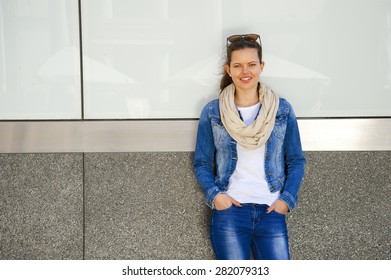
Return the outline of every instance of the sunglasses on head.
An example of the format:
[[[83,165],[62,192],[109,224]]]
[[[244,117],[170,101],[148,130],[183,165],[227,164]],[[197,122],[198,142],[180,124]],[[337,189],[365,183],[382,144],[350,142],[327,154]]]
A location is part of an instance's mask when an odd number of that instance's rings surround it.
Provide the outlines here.
[[[227,46],[228,48],[231,44],[240,40],[245,40],[257,42],[260,46],[261,44],[261,42],[260,35],[256,34],[243,34],[241,35],[233,35],[228,37],[227,40]]]

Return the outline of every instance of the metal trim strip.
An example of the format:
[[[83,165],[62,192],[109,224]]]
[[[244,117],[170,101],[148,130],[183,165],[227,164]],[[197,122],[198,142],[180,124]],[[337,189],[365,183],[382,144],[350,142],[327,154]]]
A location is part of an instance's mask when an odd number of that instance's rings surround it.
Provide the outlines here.
[[[189,152],[194,151],[198,120],[128,120],[124,121],[0,121],[0,153],[50,153],[99,152]],[[303,149],[307,151],[391,151],[391,119],[380,119],[298,119]]]

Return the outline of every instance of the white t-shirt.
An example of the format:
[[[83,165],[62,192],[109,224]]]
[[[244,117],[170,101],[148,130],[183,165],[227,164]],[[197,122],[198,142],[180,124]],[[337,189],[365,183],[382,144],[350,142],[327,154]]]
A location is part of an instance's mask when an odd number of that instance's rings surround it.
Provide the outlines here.
[[[237,146],[237,150],[238,158],[236,168],[229,181],[227,194],[229,195],[241,203],[249,203],[266,204],[270,206],[279,196],[279,192],[273,193],[270,192],[267,184],[264,165],[265,153],[265,145],[254,149],[246,148],[238,143]],[[255,119],[259,111],[260,103],[249,107],[240,107],[238,108],[244,122],[248,127]]]

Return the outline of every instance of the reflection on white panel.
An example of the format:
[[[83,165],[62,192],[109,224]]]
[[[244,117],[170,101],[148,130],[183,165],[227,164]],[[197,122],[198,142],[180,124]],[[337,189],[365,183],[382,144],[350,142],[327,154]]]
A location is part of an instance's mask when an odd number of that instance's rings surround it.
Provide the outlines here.
[[[48,0],[35,1],[19,0],[0,0],[0,119],[81,119],[80,72],[78,20],[78,8],[77,1],[61,0],[52,1]]]
[[[219,52],[222,48],[223,36],[222,38],[221,1],[200,0],[194,1],[172,0],[145,0],[141,1],[115,0],[84,0],[82,4],[83,28],[83,47],[84,55],[112,70],[119,77],[126,77],[127,81],[97,83],[85,81],[94,76],[95,67],[89,62],[84,61],[84,72],[85,118],[191,118],[198,117],[200,107],[217,93],[221,60]]]
[[[252,32],[261,34],[265,54],[264,58],[266,65],[262,80],[272,88],[281,96],[287,98],[293,105],[298,117],[320,117],[391,116],[391,58],[390,54],[391,46],[390,18],[391,0],[360,1],[340,0],[279,0],[275,1],[259,0],[246,0],[242,1],[226,0],[223,6],[223,27],[225,34]]]
[[[172,0],[82,0],[84,55],[89,58],[84,61],[85,116],[92,119],[107,118],[197,118],[203,105],[209,100],[218,97],[218,86],[222,60],[222,54],[226,36],[233,34],[252,33],[261,34],[264,49],[265,71],[261,79],[283,97],[287,98],[293,105],[298,117],[391,116],[391,0],[362,1],[340,0],[278,0],[274,1],[260,0],[200,0],[194,1]]]

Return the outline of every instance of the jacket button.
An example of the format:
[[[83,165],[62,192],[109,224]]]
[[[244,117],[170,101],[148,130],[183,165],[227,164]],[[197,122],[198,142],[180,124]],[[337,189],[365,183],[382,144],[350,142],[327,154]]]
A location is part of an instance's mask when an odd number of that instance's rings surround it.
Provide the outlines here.
[[[272,139],[270,138],[269,137],[268,142],[272,142]]]
[[[270,176],[271,176],[271,172],[268,172],[267,175]]]
[[[268,154],[267,159],[268,160],[272,159],[271,158]]]

